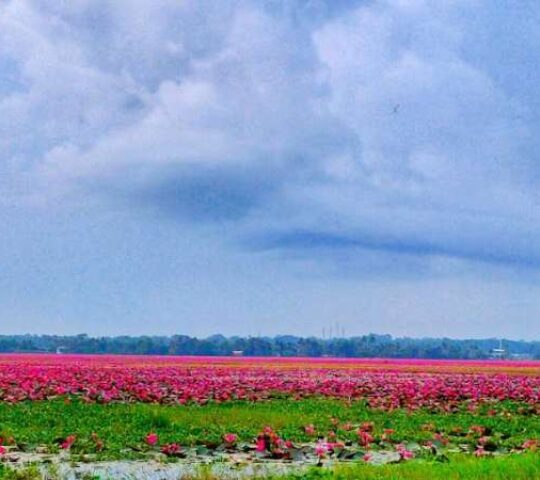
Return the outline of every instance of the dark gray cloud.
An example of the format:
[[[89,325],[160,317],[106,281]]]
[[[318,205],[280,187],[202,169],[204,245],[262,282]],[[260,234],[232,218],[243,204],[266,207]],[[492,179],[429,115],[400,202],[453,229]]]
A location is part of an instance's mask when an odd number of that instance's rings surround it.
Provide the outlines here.
[[[515,267],[536,269],[540,268],[540,259],[536,252],[526,251],[509,251],[498,244],[486,244],[479,246],[468,244],[462,244],[450,245],[446,242],[432,243],[424,239],[417,240],[405,238],[398,238],[387,235],[376,235],[369,231],[363,235],[358,233],[347,236],[319,231],[293,231],[279,234],[270,234],[254,239],[247,243],[255,248],[266,249],[306,251],[312,250],[329,253],[338,250],[375,251],[381,253],[387,253],[398,257],[399,262],[399,256],[428,257],[447,257],[470,261],[507,265]]]
[[[269,199],[275,188],[275,184],[269,176],[265,176],[260,172],[233,172],[229,170],[222,171],[218,168],[204,171],[197,170],[190,173],[163,176],[160,180],[153,181],[145,188],[132,192],[132,197],[127,197],[127,202],[140,203],[142,208],[150,206],[155,212],[161,212],[173,219],[196,223],[238,221],[242,219]]]

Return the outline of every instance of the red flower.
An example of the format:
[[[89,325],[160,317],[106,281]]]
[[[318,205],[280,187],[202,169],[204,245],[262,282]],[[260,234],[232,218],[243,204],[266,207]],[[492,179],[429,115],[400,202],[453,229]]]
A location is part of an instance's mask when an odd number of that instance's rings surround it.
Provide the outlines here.
[[[149,432],[145,438],[147,444],[151,446],[152,446],[156,445],[159,439],[158,435],[156,433],[152,432],[150,434]]]
[[[539,441],[532,439],[526,441],[522,444],[522,448],[525,449],[527,449],[532,451],[536,451],[539,446]]]
[[[478,446],[474,453],[475,456],[478,457],[484,456],[488,455],[488,452],[486,452],[483,446]]]
[[[180,445],[176,443],[170,443],[172,444],[167,444],[163,446],[162,445],[161,452],[164,454],[168,456],[176,455],[176,454],[180,453],[181,449]]]
[[[372,432],[374,427],[374,423],[372,422],[365,422],[361,424],[360,429],[362,431],[368,432]]]
[[[266,441],[264,437],[259,436],[257,439],[256,444],[256,451],[259,452],[264,452],[266,449]]]
[[[397,453],[398,452],[399,453],[402,460],[406,460],[410,459],[414,457],[414,453],[411,451],[405,448],[405,446],[401,444],[400,444],[396,446]]]
[[[327,443],[323,442],[318,442],[315,447],[315,452],[319,458],[320,458],[324,457],[329,450],[328,445]]]
[[[361,430],[360,430],[356,433],[358,433],[359,439],[360,444],[365,447],[369,447],[370,443],[373,442],[374,438],[369,432]]]
[[[313,424],[309,424],[309,425],[304,426],[304,430],[306,434],[310,435],[314,435],[315,433],[315,428]]]
[[[225,442],[232,445],[232,444],[236,443],[236,442],[238,438],[236,434],[232,433],[228,433],[223,436]]]
[[[62,449],[70,449],[73,444],[76,440],[76,437],[73,435],[69,435],[60,445]]]

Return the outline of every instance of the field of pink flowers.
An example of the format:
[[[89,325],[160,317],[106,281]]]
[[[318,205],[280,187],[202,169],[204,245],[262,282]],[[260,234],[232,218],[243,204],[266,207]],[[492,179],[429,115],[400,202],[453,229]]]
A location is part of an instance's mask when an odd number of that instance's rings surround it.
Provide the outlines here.
[[[200,463],[241,463],[280,462],[307,465],[354,462],[377,465],[406,462],[413,459],[439,464],[460,457],[524,456],[526,465],[535,463],[540,445],[540,362],[395,360],[377,359],[207,357],[16,354],[0,356],[0,479],[2,465],[23,465],[26,457],[38,462],[90,460],[161,460]]]
[[[423,407],[436,411],[452,411],[466,401],[469,409],[473,410],[479,405],[495,401],[511,400],[525,403],[533,410],[540,414],[540,362],[388,360],[384,359],[281,358],[105,356],[87,355],[1,355],[0,360],[0,401],[15,403],[27,400],[47,400],[63,396],[77,396],[89,402],[103,403],[114,402],[141,402],[167,404],[222,402],[237,400],[257,401],[286,396],[297,399],[311,397],[326,397],[350,400],[364,399],[370,407],[387,410],[399,408],[415,409]]]

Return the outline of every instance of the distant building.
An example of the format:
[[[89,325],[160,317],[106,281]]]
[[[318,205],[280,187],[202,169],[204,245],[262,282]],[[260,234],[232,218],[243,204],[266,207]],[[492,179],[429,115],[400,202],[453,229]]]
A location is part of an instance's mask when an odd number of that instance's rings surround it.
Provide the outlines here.
[[[243,356],[243,350],[233,350],[232,352],[232,356],[240,357]]]
[[[495,348],[491,350],[490,357],[493,359],[503,359],[507,358],[507,353],[506,349],[503,348],[502,344],[502,340],[500,340],[499,343],[499,348]]]
[[[491,358],[496,359],[502,359],[506,357],[506,350],[497,348],[498,349],[492,349],[491,352]]]

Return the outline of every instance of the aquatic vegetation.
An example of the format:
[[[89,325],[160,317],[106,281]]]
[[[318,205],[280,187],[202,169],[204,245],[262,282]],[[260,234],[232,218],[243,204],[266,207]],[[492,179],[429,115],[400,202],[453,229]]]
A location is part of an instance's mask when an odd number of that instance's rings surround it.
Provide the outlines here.
[[[353,462],[369,465],[397,463],[446,462],[455,455],[464,455],[473,459],[518,453],[536,455],[540,442],[540,364],[536,362],[488,362],[360,359],[104,356],[82,355],[2,355],[0,359],[0,463],[15,464],[28,456],[49,461],[54,457],[77,459],[162,459],[171,462],[293,463],[300,465],[318,465]]]
[[[79,397],[89,402],[105,403],[114,402],[140,402],[170,404],[221,402],[236,400],[259,401],[284,396],[296,399],[318,396],[350,400],[365,400],[372,408],[388,410],[399,408],[415,409],[422,408],[451,412],[465,402],[471,411],[486,403],[507,400],[518,401],[537,412],[540,404],[540,362],[489,362],[343,359],[304,359],[205,357],[161,357],[58,355],[0,355],[0,401],[15,403],[28,400],[46,400],[59,397]]]

